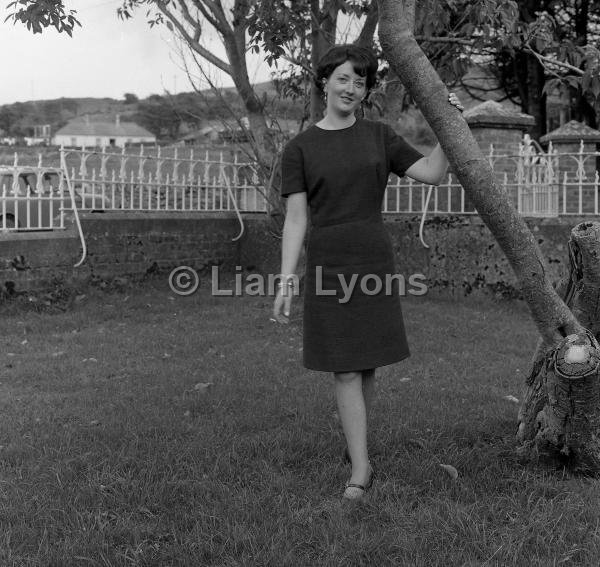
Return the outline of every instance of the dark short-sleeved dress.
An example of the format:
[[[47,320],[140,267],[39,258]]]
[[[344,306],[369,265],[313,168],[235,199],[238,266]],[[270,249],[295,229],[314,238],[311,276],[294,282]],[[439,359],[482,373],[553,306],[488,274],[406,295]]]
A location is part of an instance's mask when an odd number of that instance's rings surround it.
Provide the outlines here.
[[[303,326],[303,364],[308,369],[336,372],[365,370],[394,363],[409,356],[398,291],[399,283],[390,239],[381,214],[382,202],[390,171],[402,176],[407,168],[423,156],[409,145],[385,123],[358,118],[352,126],[337,130],[325,130],[313,125],[292,139],[285,147],[282,159],[282,196],[306,190],[310,213],[310,224],[307,239]]]

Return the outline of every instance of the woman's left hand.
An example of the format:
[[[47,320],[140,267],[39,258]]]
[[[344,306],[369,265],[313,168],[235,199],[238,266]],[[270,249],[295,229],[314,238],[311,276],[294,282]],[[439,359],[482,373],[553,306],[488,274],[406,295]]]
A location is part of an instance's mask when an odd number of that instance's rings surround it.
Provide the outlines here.
[[[451,92],[449,95],[448,99],[450,103],[451,104],[457,108],[460,112],[463,112],[464,108],[460,101],[458,97],[455,93]]]

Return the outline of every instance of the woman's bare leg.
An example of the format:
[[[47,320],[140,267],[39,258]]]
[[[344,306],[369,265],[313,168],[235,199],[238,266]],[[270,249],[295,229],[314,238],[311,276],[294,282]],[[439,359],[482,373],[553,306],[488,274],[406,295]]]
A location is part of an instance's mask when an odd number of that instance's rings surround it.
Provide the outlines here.
[[[375,396],[375,369],[362,370],[362,383],[363,395],[365,402],[367,417],[368,421]]]
[[[369,479],[371,469],[368,456],[367,443],[367,412],[363,390],[362,372],[348,372],[334,373],[336,398],[338,407],[338,412],[347,443],[348,449],[352,462],[352,475],[349,482],[364,485]]]

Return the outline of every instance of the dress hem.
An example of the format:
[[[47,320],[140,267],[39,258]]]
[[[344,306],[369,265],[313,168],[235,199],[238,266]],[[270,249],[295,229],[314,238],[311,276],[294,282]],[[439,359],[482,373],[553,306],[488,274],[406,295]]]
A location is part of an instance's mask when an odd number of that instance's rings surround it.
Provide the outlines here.
[[[363,370],[368,369],[378,368],[391,365],[402,361],[410,357],[410,351],[400,358],[387,362],[376,364],[368,364],[360,365],[357,369],[357,365],[352,365],[352,367],[345,368],[337,366],[334,369],[330,367],[324,368],[320,365],[317,369],[317,365],[313,366],[309,366],[303,362],[303,366],[307,369],[316,371],[329,372],[358,372]]]

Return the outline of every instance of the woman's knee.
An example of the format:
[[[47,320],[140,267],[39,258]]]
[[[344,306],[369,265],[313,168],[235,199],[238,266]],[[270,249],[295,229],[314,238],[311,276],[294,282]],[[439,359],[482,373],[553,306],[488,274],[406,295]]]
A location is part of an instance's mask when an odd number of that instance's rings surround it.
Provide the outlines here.
[[[334,373],[334,378],[335,376],[336,381],[343,383],[350,383],[362,379],[362,372],[351,371],[353,372],[338,372]]]

